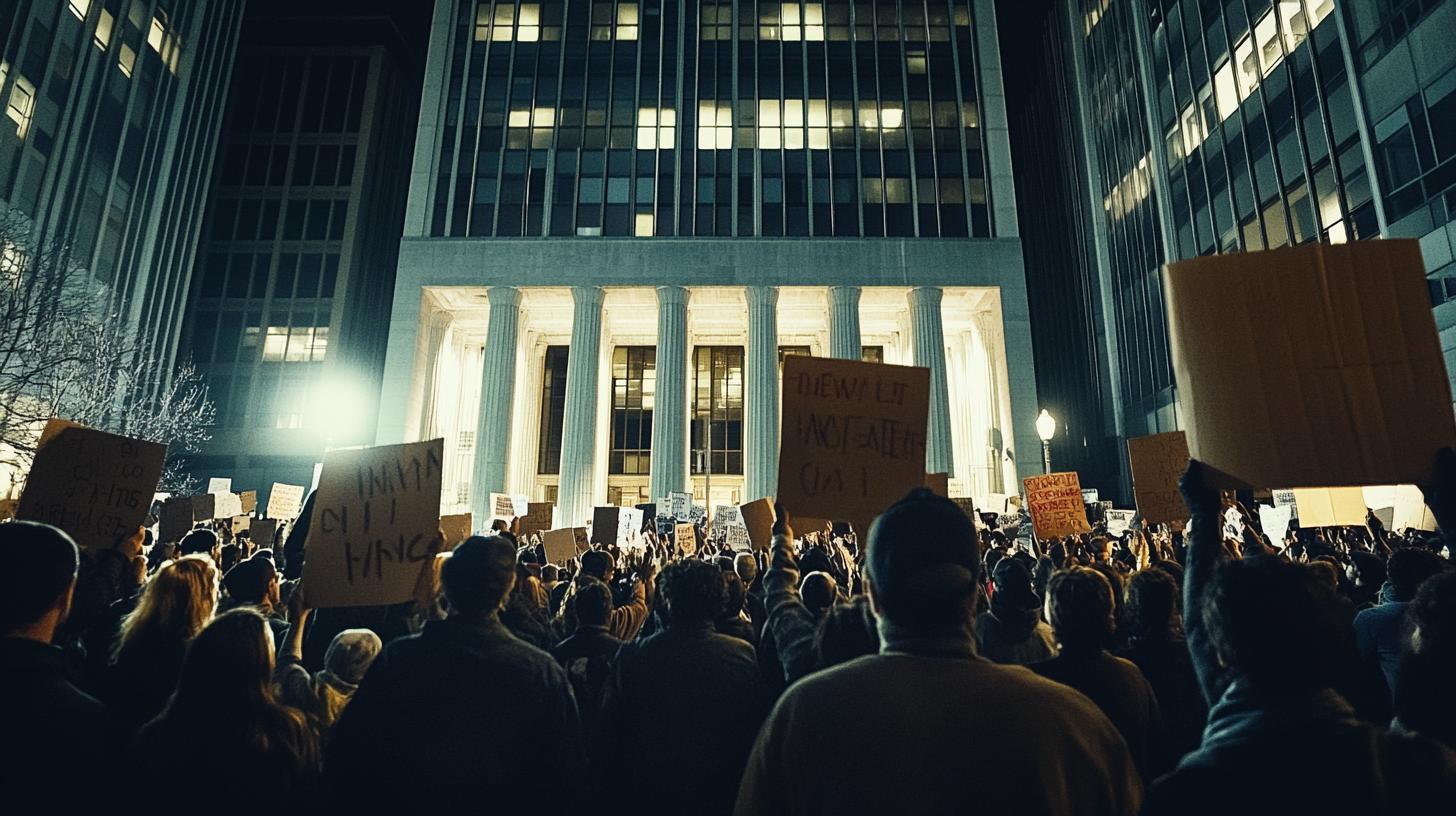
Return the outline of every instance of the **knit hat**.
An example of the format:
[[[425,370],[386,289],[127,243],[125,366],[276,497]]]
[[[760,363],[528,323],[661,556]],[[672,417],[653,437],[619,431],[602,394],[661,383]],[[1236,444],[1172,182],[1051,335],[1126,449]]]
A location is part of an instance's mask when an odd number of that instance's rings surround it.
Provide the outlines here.
[[[325,667],[328,672],[343,682],[354,685],[359,683],[382,648],[382,640],[370,629],[348,629],[336,634],[327,650],[325,658]]]

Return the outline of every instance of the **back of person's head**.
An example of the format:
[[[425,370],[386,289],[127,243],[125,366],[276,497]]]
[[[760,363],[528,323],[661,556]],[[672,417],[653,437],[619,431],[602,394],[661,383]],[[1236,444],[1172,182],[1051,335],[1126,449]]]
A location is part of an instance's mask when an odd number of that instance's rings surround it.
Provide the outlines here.
[[[492,521],[490,530],[493,532],[505,532],[510,530],[510,524],[505,519],[497,518]]]
[[[220,552],[219,565],[220,570],[224,573],[228,572],[241,561],[242,555],[242,548],[236,544],[227,544],[222,547]]]
[[[264,619],[256,610],[244,607],[222,613],[204,627],[189,644],[171,707],[198,711],[216,708],[231,710],[245,709],[262,701],[271,701],[270,687],[273,668],[273,645],[271,632]]]
[[[599,579],[589,576],[582,576],[576,583],[570,602],[579,626],[606,626],[614,605],[610,588]]]
[[[0,557],[4,557],[5,565],[0,571],[0,633],[8,633],[37,622],[51,610],[59,607],[61,619],[66,615],[78,569],[79,559],[77,546],[65,532],[53,526],[29,521],[14,521],[0,525]]]
[[[1133,574],[1127,583],[1124,595],[1125,600],[1123,611],[1129,634],[1136,638],[1156,638],[1176,634],[1178,629],[1180,594],[1176,581],[1165,570],[1149,567]]]
[[[214,530],[200,528],[191,531],[184,535],[178,544],[178,555],[201,554],[211,554],[220,542]]]
[[[734,557],[733,568],[745,587],[751,586],[757,578],[759,573],[757,560],[751,552],[740,552]]]
[[[998,561],[992,574],[993,599],[999,605],[1006,605],[1021,609],[1034,609],[1041,605],[1033,585],[1031,573],[1022,561],[1008,556]]]
[[[376,633],[368,629],[356,628],[344,630],[335,635],[325,654],[325,671],[345,684],[356,685],[362,680],[382,648],[382,641]]]
[[[914,490],[883,512],[870,527],[867,564],[869,582],[879,615],[896,625],[916,632],[969,626],[974,611],[980,562],[979,544],[972,522],[956,504],[923,488]]]
[[[1443,570],[1422,582],[1414,595],[1406,612],[1409,648],[1412,652],[1428,657],[1434,657],[1456,669],[1456,572]]]
[[[813,571],[804,576],[800,590],[803,603],[812,613],[821,614],[829,609],[837,599],[837,583],[833,576],[823,571]]]
[[[1333,590],[1337,590],[1339,586],[1340,570],[1330,558],[1322,557],[1308,563],[1307,567]]]
[[[559,579],[559,568],[553,564],[546,564],[541,567],[541,581],[548,583],[556,583]]]
[[[582,574],[591,576],[604,581],[608,580],[614,567],[614,559],[610,552],[603,550],[589,550],[581,554],[580,561]]]
[[[1338,600],[1327,579],[1306,566],[1274,556],[1262,555],[1221,563],[1204,600],[1203,614],[1212,643],[1222,661],[1257,687],[1269,693],[1297,693],[1329,686],[1349,656],[1351,632],[1339,607]]]
[[[664,568],[658,580],[658,589],[664,601],[673,624],[683,624],[710,621],[718,617],[723,608],[727,595],[726,585],[723,571],[709,563],[692,558],[671,563]]]
[[[266,598],[277,575],[276,569],[270,560],[254,557],[241,562],[225,573],[223,580],[223,584],[230,598],[235,602],[249,604],[261,604]]]
[[[154,574],[143,590],[135,609],[122,620],[115,651],[120,654],[137,641],[149,638],[191,640],[212,617],[216,607],[218,582],[217,569],[210,556],[202,554],[191,554],[165,564]]]
[[[1418,547],[1407,547],[1396,551],[1390,556],[1387,566],[1387,574],[1394,601],[1409,601],[1414,598],[1422,584],[1425,580],[1445,570],[1448,564],[1434,553],[1426,549]]]
[[[816,633],[815,644],[818,669],[827,668],[847,662],[858,657],[877,653],[880,645],[879,637],[873,614],[867,598],[859,596],[847,604],[835,604],[821,621]]]
[[[1109,642],[1114,630],[1114,607],[1112,587],[1100,571],[1086,567],[1072,567],[1053,573],[1047,585],[1046,600],[1047,616],[1059,642],[1068,650],[1101,650]]]
[[[459,545],[444,562],[441,571],[441,581],[444,593],[452,611],[469,615],[498,611],[514,586],[516,579],[515,549],[511,542],[501,537],[471,536]]]
[[[1006,553],[1004,550],[997,548],[992,548],[985,551],[983,558],[983,575],[992,575],[997,564],[1005,557]]]
[[[746,592],[742,579],[734,572],[724,572],[725,590],[725,600],[722,614],[732,617],[740,613],[743,609]]]

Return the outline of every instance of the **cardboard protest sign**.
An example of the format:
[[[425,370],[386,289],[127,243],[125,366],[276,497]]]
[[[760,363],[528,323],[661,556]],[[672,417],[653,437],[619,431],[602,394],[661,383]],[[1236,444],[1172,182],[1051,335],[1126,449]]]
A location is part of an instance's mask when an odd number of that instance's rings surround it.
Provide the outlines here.
[[[1186,437],[1182,430],[1128,439],[1128,451],[1137,509],[1147,523],[1152,524],[1187,521],[1189,515],[1177,485],[1188,464],[1189,454]]]
[[[583,553],[591,549],[586,527],[571,528],[573,533],[574,543],[577,553]]]
[[[367,448],[326,451],[305,548],[304,578],[310,601],[319,608],[395,604],[412,598],[423,568],[434,560],[433,543],[440,527],[439,511],[442,475],[443,439]]]
[[[696,553],[696,527],[690,523],[678,523],[674,531],[674,539],[681,553],[691,556]]]
[[[742,526],[743,522],[741,514],[738,507],[733,505],[719,505],[714,508],[711,526],[715,528],[726,526]]]
[[[543,532],[554,528],[556,506],[549,502],[528,502],[526,514],[522,516],[520,532],[523,537],[534,533]]]
[[[232,492],[231,483],[233,479],[229,478],[211,477],[208,486],[206,493],[223,493]]]
[[[1396,485],[1380,487],[1368,487],[1364,489],[1363,494],[1366,505],[1373,508],[1391,507],[1391,520],[1385,527],[1393,532],[1412,528],[1425,531],[1433,531],[1437,528],[1433,516],[1424,501],[1424,496],[1418,487],[1411,485]]]
[[[215,518],[216,494],[197,494],[191,497],[194,519],[198,521],[209,521]]]
[[[1237,507],[1229,507],[1225,509],[1223,516],[1223,533],[1224,537],[1236,540],[1241,540],[1243,533],[1243,519]]]
[[[594,507],[590,536],[591,543],[606,546],[614,546],[622,547],[640,543],[640,534],[643,512],[634,508],[626,508],[614,506]]]
[[[239,495],[232,493],[213,493],[214,500],[213,519],[228,519],[243,514],[241,501]]]
[[[172,497],[161,504],[159,519],[158,541],[178,541],[191,530],[196,519],[194,512],[194,497]]]
[[[1171,353],[1191,455],[1208,466],[1217,487],[1323,487],[1426,482],[1438,449],[1456,444],[1451,392],[1418,243],[1412,240],[1378,240],[1329,245],[1316,243],[1255,253],[1208,256],[1166,265],[1164,274]]]
[[[1035,535],[1043,540],[1091,531],[1086,515],[1078,474],[1074,472],[1063,472],[1030,477],[1023,480]]]
[[[669,492],[668,499],[668,506],[665,514],[681,519],[687,518],[693,504],[691,492]]]
[[[746,551],[752,549],[752,543],[747,528],[736,526],[722,528],[725,542],[732,550]]]
[[[645,543],[641,535],[643,527],[644,512],[635,508],[620,508],[620,513],[618,519],[617,544],[621,548],[634,547],[645,547]]]
[[[444,550],[452,551],[473,533],[473,514],[468,512],[463,514],[444,515],[440,517],[440,529],[444,535]]]
[[[18,499],[0,499],[0,522],[7,521],[13,518],[19,503]]]
[[[249,537],[259,548],[270,548],[274,546],[274,541],[277,531],[277,520],[272,519],[252,518],[249,525]]]
[[[1259,505],[1260,525],[1265,536],[1269,538],[1271,543],[1278,545],[1283,541],[1287,533],[1291,517],[1291,506],[1278,507],[1266,505]]]
[[[777,499],[795,516],[851,521],[862,533],[877,514],[910,491],[925,484],[926,437],[930,381],[928,369],[793,355],[785,358],[783,366],[782,416]]]
[[[489,503],[492,520],[499,518],[509,522],[517,516],[514,498],[508,494],[492,493],[489,496]]]
[[[1084,504],[1094,504],[1098,503],[1100,495],[1098,489],[1094,488],[1084,489],[1081,492]]]
[[[772,536],[772,528],[777,516],[772,503],[767,497],[740,506],[740,512],[744,525],[748,531],[751,544],[754,549],[766,550],[770,548]]]
[[[563,528],[545,531],[542,535],[542,543],[548,563],[558,564],[568,561],[578,553],[573,528]]]
[[[994,513],[998,515],[1009,511],[1007,494],[989,493],[976,498],[977,506],[980,511]]]
[[[688,520],[695,524],[699,524],[708,518],[707,510],[705,506],[695,504],[690,509]]]
[[[244,491],[237,494],[240,502],[243,513],[250,515],[255,513],[257,505],[257,495],[256,491]]]
[[[1332,526],[1365,526],[1366,510],[1362,489],[1358,487],[1338,488],[1302,488],[1293,490],[1297,509],[1300,527],[1305,528]]]
[[[1395,516],[1395,509],[1392,505],[1391,507],[1374,508],[1371,512],[1376,518],[1384,529],[1388,531],[1392,529]]]
[[[14,518],[47,523],[64,530],[81,547],[110,547],[119,539],[134,535],[148,514],[162,472],[167,446],[94,430],[65,420],[50,419],[43,431]]]
[[[674,534],[675,529],[678,522],[673,516],[659,515],[654,517],[654,525],[655,533],[660,539],[664,539]]]
[[[238,515],[230,518],[231,532],[235,536],[248,530],[250,517],[245,515]]]
[[[1136,516],[1136,510],[1122,509],[1110,509],[1105,511],[1108,533],[1115,536],[1121,536],[1128,530]]]
[[[925,476],[924,486],[937,496],[948,497],[948,474],[944,473],[927,473]]]
[[[274,482],[268,498],[267,517],[282,520],[289,520],[297,518],[301,510],[305,492],[303,486]]]

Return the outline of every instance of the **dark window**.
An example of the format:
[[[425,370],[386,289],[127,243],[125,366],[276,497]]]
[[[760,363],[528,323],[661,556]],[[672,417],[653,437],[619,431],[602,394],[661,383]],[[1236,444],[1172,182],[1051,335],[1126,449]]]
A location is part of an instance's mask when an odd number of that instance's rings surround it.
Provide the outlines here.
[[[743,474],[743,385],[744,351],[743,346],[706,346],[694,348],[694,378],[692,436],[692,471],[694,475],[708,472],[710,462],[712,474]]]
[[[538,474],[560,474],[560,468],[568,359],[569,351],[567,346],[549,346],[545,353],[542,394],[540,405],[540,431],[538,447]]]
[[[875,346],[862,346],[862,361],[872,363],[884,363],[883,346]]]
[[[619,346],[613,350],[612,384],[612,434],[608,473],[614,475],[647,475],[650,471],[650,454],[655,393],[655,346]]]

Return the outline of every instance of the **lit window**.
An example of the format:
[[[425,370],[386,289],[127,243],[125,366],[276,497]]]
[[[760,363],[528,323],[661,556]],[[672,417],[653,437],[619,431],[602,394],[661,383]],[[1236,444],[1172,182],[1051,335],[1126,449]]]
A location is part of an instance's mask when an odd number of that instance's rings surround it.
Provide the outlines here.
[[[1286,52],[1292,54],[1296,47],[1308,36],[1308,28],[1303,4],[1303,0],[1279,0],[1278,6],[1283,30],[1283,35]]]
[[[1183,155],[1189,155],[1200,146],[1205,136],[1198,109],[1195,105],[1190,105],[1184,109],[1181,117],[1183,145]]]
[[[1253,46],[1252,37],[1244,36],[1235,47],[1235,56],[1233,61],[1237,72],[1237,84],[1240,100],[1247,99],[1257,87],[1260,81],[1259,69]]]
[[[644,213],[640,212],[635,214],[634,235],[638,237],[651,237],[654,233],[654,217],[652,213],[648,212]]]
[[[725,3],[724,5],[704,5],[700,12],[700,36],[703,41],[727,41],[732,39],[733,18],[731,5]]]
[[[77,18],[84,21],[86,18],[91,4],[91,0],[69,0],[69,9]]]
[[[962,123],[965,128],[977,128],[979,125],[979,115],[978,108],[975,102],[967,101],[962,104]]]
[[[17,136],[23,140],[26,136],[34,114],[35,98],[35,90],[33,84],[22,76],[17,75],[16,80],[12,88],[7,106],[7,115],[16,125]]]
[[[700,102],[697,143],[698,149],[728,149],[732,147],[732,137],[733,133],[731,104],[708,101]]]
[[[804,4],[802,11],[798,2],[781,3],[780,15],[781,27],[781,39],[787,41],[823,41],[825,36],[823,8],[822,3],[813,2]],[[761,23],[769,24],[770,29],[773,21],[769,19],[761,19]],[[767,37],[773,39],[779,37]]]
[[[881,179],[877,178],[867,178],[863,180],[863,198],[865,203],[872,204],[879,204],[883,202],[883,183]]]
[[[515,32],[515,40],[522,42],[535,42],[541,40],[540,21],[540,10],[538,4],[524,4],[520,6]]]
[[[1227,120],[1239,108],[1239,100],[1232,61],[1226,61],[1215,71],[1214,82],[1218,112],[1221,120]]]
[[[103,50],[108,49],[112,33],[114,20],[112,15],[109,11],[102,9],[98,17],[97,26],[94,33],[93,39],[95,46]]]
[[[906,58],[908,73],[912,75],[923,75],[927,73],[927,60],[925,51],[921,50],[908,50]]]
[[[131,77],[134,69],[136,57],[136,53],[129,44],[123,43],[120,48],[118,59],[118,66],[124,75]]]
[[[156,52],[161,53],[166,36],[166,27],[165,20],[159,16],[152,19],[147,41],[148,45]]]
[[[263,352],[263,360],[274,362],[318,362],[325,360],[328,344],[328,327],[295,327],[291,329],[279,326],[270,326],[266,329]]]
[[[675,143],[675,111],[671,109],[640,108],[638,113],[636,143],[638,149],[648,150],[656,148],[661,149],[672,149]]]
[[[1278,37],[1278,29],[1272,8],[1264,14],[1254,27],[1255,42],[1257,43],[1263,75],[1268,76],[1283,58]]]
[[[1318,26],[1330,13],[1333,9],[1334,5],[1334,0],[1307,0],[1306,4],[1307,8],[1306,12],[1308,23],[1308,27],[1311,31]]]
[[[266,331],[263,354],[263,361],[283,361],[286,352],[288,337],[287,327],[269,326]]]
[[[542,29],[540,22],[540,4],[521,4],[518,9],[512,5],[503,3],[496,6],[492,14],[489,2],[482,2],[477,8],[473,37],[477,41],[493,41],[508,42],[514,40],[525,42],[535,42],[543,39],[543,33],[547,33],[546,39],[555,39]]]
[[[621,3],[618,7],[615,34],[617,40],[638,40],[638,7],[636,3]]]

